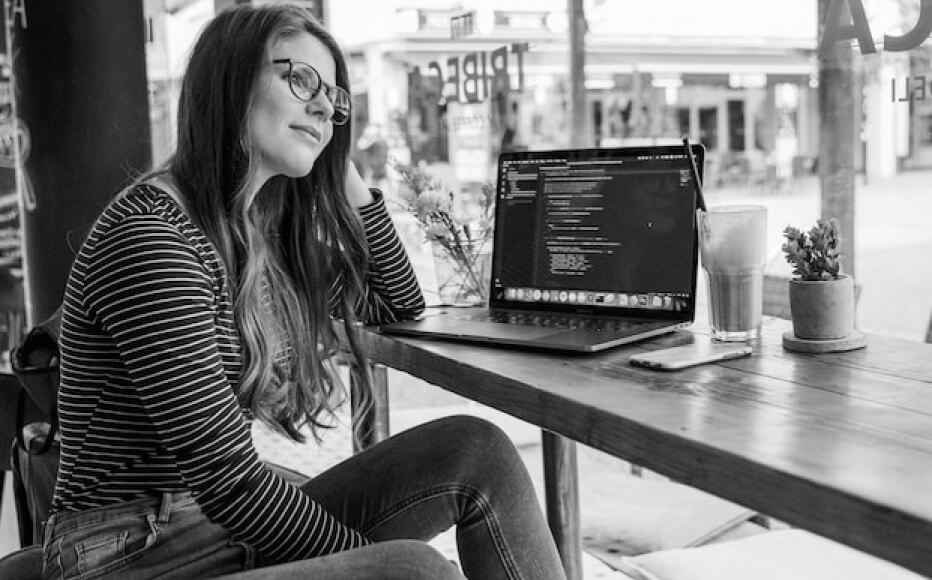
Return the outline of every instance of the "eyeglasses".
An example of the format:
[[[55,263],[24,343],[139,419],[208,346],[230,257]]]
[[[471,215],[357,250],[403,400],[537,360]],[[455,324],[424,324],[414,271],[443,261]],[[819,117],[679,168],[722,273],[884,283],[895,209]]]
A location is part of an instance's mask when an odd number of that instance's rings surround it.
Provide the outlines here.
[[[288,64],[289,68],[288,77],[290,88],[295,97],[302,101],[311,102],[322,90],[334,109],[332,120],[335,125],[343,125],[349,120],[351,112],[351,101],[349,93],[341,87],[329,84],[323,81],[318,71],[309,64],[288,59],[275,59],[272,64]]]

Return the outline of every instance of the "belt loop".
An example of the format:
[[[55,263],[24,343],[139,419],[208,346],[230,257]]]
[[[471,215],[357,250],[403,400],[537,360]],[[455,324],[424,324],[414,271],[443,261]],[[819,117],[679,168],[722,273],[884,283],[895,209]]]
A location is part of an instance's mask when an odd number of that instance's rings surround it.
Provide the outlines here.
[[[159,514],[158,521],[161,525],[170,522],[170,513],[172,505],[172,492],[163,492],[162,497],[162,501]]]

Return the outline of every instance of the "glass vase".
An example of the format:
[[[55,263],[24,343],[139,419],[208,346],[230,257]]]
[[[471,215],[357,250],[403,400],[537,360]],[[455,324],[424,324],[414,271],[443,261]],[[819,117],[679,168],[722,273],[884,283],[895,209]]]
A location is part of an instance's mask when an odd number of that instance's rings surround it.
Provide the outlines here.
[[[432,241],[432,251],[435,268],[439,299],[442,305],[468,307],[485,305],[488,300],[491,266],[491,239],[482,239],[460,242],[456,247],[436,241]]]

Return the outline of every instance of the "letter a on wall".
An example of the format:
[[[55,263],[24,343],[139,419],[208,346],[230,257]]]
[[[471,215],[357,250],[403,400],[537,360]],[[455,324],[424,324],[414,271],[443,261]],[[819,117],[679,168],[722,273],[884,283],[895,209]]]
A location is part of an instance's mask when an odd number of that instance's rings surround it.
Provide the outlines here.
[[[819,59],[826,59],[836,43],[853,39],[857,39],[862,54],[871,54],[876,52],[869,25],[863,5],[861,0],[831,0],[827,15],[825,28],[819,50]],[[850,17],[850,23],[841,24],[843,14],[846,20]]]

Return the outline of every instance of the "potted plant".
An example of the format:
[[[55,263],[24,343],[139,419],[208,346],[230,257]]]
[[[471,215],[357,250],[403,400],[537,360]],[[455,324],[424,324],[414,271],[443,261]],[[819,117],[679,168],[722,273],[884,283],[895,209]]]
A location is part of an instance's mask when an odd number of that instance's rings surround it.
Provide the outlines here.
[[[854,286],[852,278],[842,273],[840,248],[841,242],[837,221],[833,218],[828,220],[819,219],[807,233],[789,225],[784,229],[783,235],[786,240],[782,247],[787,262],[793,265],[793,273],[796,277],[789,281],[789,299],[794,336],[799,339],[820,341],[844,339],[852,336],[854,329]]]

